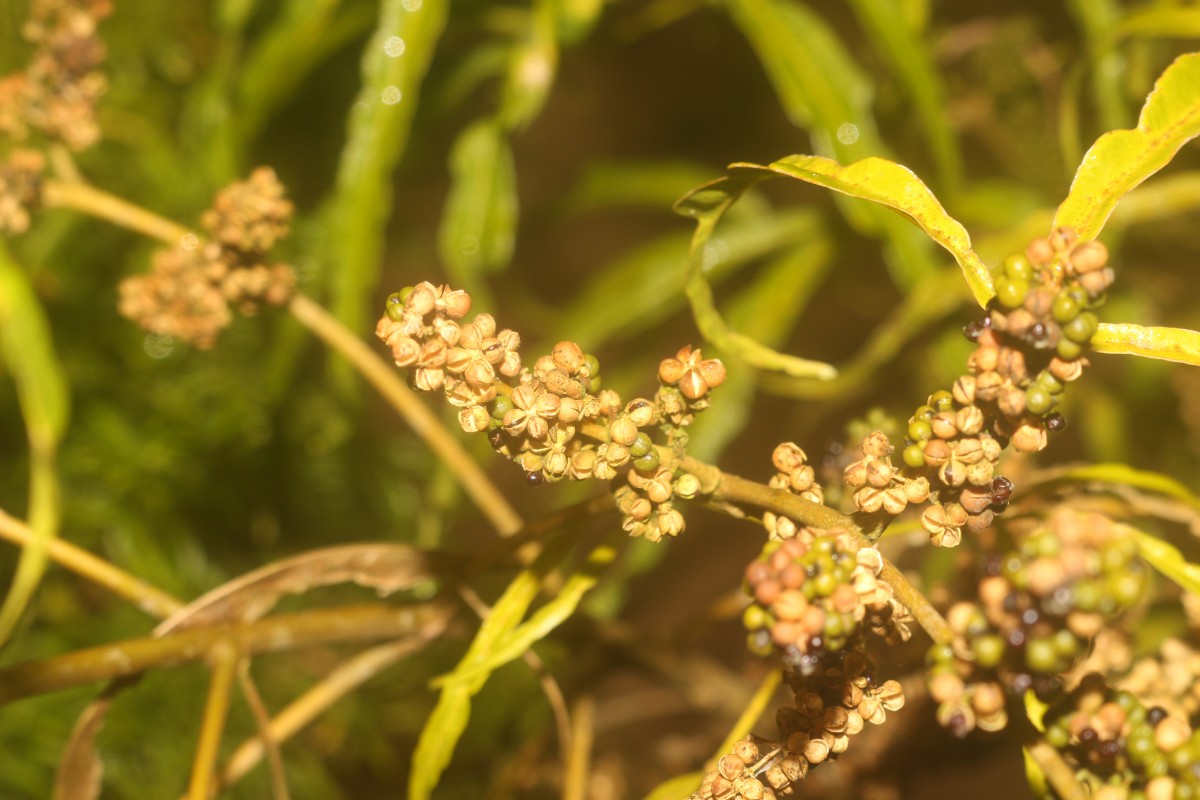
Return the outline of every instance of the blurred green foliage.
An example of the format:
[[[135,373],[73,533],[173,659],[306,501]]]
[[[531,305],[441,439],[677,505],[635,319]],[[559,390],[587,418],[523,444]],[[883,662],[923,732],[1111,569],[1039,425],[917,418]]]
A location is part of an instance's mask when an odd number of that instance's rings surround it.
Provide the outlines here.
[[[989,264],[1044,231],[1083,151],[1109,127],[1130,127],[1154,77],[1200,33],[1200,9],[1169,1],[1095,3],[736,0],[705,2],[358,0],[123,0],[103,27],[111,86],[99,114],[106,139],[78,160],[89,182],[190,225],[220,187],[262,163],[275,167],[298,205],[298,225],[283,254],[298,267],[302,290],[324,301],[365,340],[388,292],[424,279],[465,284],[536,353],[569,336],[601,356],[609,386],[634,394],[652,390],[655,363],[697,337],[682,296],[690,224],[671,215],[669,202],[734,161],[770,162],[792,152],[851,159],[880,154],[911,167],[968,228]],[[272,312],[236,323],[210,352],[144,334],[115,312],[119,278],[147,269],[151,245],[130,233],[59,211],[8,245],[42,304],[71,397],[72,415],[58,454],[63,536],[176,595],[191,598],[257,565],[313,546],[379,538],[467,550],[491,539],[481,516],[448,494],[431,457],[382,403],[290,319]],[[734,328],[783,351],[843,366],[865,347],[866,365],[832,388],[762,378],[727,355],[731,379],[693,435],[697,454],[735,472],[763,476],[773,443],[787,437],[818,454],[872,405],[901,417],[960,371],[965,345],[955,332],[973,313],[966,288],[931,290],[952,261],[915,228],[886,210],[805,187],[769,186],[743,199],[716,231],[704,267]],[[462,644],[445,641],[351,696],[284,750],[294,798],[395,797],[403,791],[417,734],[434,703],[425,681],[455,664]],[[1049,460],[1106,459],[1180,476],[1198,474],[1200,380],[1180,366],[1102,356],[1066,410],[1074,425],[1051,448]],[[480,694],[470,726],[439,791],[446,797],[554,797],[536,767],[555,758],[550,712],[525,665],[504,667]],[[105,797],[170,797],[184,787],[206,683],[201,668],[153,674],[120,700],[100,742],[108,758]],[[1109,231],[1119,276],[1107,319],[1195,328],[1196,191],[1183,188]],[[697,511],[676,559],[627,551],[607,611],[630,621],[703,621],[701,610],[740,580],[733,564],[752,547]],[[92,587],[52,568],[21,631],[1,656],[6,663],[148,632],[151,621]],[[71,722],[94,691],[76,690],[0,708],[0,798],[45,797]],[[671,726],[656,720],[644,730],[601,733],[597,750],[615,754],[630,797],[690,765],[655,744]],[[565,687],[592,686],[627,667],[577,621],[540,649]],[[25,516],[30,456],[14,382],[4,381],[0,402],[0,508]],[[260,660],[254,670],[276,708],[332,664],[326,653]],[[527,492],[510,465],[491,463],[492,473],[530,518],[567,502],[568,491]],[[0,71],[21,66],[20,2],[0,4]],[[1185,150],[1163,182],[1195,179],[1200,158]],[[228,796],[265,797],[269,782],[260,768]],[[253,731],[251,716],[236,703],[227,743]],[[722,660],[744,662],[737,635],[724,637]],[[702,719],[713,745],[723,736],[722,720]],[[0,568],[10,575],[19,552],[3,549]],[[480,594],[493,599],[505,581],[487,579]]]

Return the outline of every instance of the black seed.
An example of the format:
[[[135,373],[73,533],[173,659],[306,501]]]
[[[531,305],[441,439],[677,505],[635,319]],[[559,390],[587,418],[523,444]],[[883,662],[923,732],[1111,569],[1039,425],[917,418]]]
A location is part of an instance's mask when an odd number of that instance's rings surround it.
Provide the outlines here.
[[[1097,753],[1102,759],[1107,761],[1115,758],[1119,753],[1121,749],[1120,743],[1115,740],[1108,740],[1101,743],[1097,749]]]
[[[499,429],[489,432],[489,442],[494,449],[499,449],[503,444],[503,431]]]
[[[965,337],[972,342],[977,341],[984,329],[990,326],[983,320],[974,320],[964,325],[962,330]]]
[[[532,487],[537,487],[542,485],[544,481],[543,473],[539,472],[529,472],[526,476],[526,484]]]
[[[1067,420],[1060,412],[1054,412],[1047,416],[1045,420],[1046,429],[1051,432],[1058,432],[1064,430],[1067,425]]]
[[[993,504],[1007,504],[1015,487],[1009,478],[1002,476],[997,476],[992,480],[991,487],[991,496]]]
[[[1086,747],[1090,747],[1095,745],[1099,738],[1097,732],[1091,728],[1084,728],[1079,735],[1080,742]]]
[[[1159,706],[1155,706],[1147,710],[1146,717],[1146,721],[1150,726],[1155,727],[1164,719],[1168,716],[1168,712],[1163,708]]]

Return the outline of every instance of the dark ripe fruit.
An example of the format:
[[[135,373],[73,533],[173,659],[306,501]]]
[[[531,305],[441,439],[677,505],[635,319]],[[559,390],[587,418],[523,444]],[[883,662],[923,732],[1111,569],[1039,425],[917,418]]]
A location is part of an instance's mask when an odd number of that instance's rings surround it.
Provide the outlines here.
[[[1060,412],[1054,412],[1045,417],[1045,421],[1046,429],[1050,432],[1058,432],[1064,430],[1067,425],[1067,420]]]
[[[993,504],[1007,504],[1012,494],[1014,487],[1010,479],[1003,476],[996,476],[991,483],[991,493]]]
[[[1146,722],[1153,727],[1155,727],[1164,719],[1169,715],[1166,710],[1159,706],[1155,706],[1147,710],[1146,718]]]
[[[1083,745],[1086,746],[1094,745],[1098,740],[1098,734],[1093,728],[1084,728],[1079,734],[1078,738]]]
[[[489,442],[494,449],[499,449],[503,444],[503,430],[498,429],[491,432],[488,436]]]
[[[964,325],[962,330],[965,337],[972,342],[976,341],[987,326],[984,320],[974,320]]]
[[[526,484],[532,487],[537,487],[542,485],[544,481],[543,473],[539,472],[530,472],[526,474]]]

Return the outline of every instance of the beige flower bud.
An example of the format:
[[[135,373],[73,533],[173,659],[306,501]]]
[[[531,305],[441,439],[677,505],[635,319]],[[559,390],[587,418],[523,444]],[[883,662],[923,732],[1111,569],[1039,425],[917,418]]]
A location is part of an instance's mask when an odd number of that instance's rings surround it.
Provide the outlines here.
[[[956,402],[963,406],[971,406],[975,403],[976,389],[976,378],[972,375],[964,375],[957,378],[952,388],[952,393]]]
[[[862,442],[861,448],[864,455],[876,459],[885,459],[890,453],[892,448],[889,439],[882,431],[876,430],[865,436]]]
[[[622,415],[615,418],[611,423],[609,427],[609,435],[612,442],[627,446],[633,444],[639,432],[638,426],[627,416]]]
[[[684,499],[692,499],[697,495],[700,489],[700,479],[691,473],[683,473],[674,481],[674,493]]]
[[[792,473],[804,466],[807,460],[805,452],[793,442],[787,442],[778,445],[772,453],[772,463],[779,472],[786,473]]]
[[[930,492],[930,485],[928,480],[924,476],[904,481],[903,488],[906,499],[910,503],[921,503],[928,499]]]
[[[1026,423],[1019,426],[1011,438],[1011,443],[1015,450],[1024,453],[1032,453],[1042,451],[1047,445],[1047,434],[1043,426]]]
[[[979,407],[972,405],[968,405],[959,410],[955,416],[955,424],[961,433],[967,436],[974,436],[983,430],[985,420],[983,412]]]
[[[645,427],[653,422],[657,414],[657,410],[653,403],[643,398],[636,398],[628,403],[625,408],[625,412],[630,420],[638,427]]]
[[[872,486],[881,489],[886,487],[890,484],[894,474],[894,468],[885,460],[870,460],[867,465],[866,470],[867,483]]]
[[[490,420],[490,416],[485,408],[478,405],[465,407],[459,412],[459,421],[460,425],[465,432],[472,433],[484,430],[488,427]]]
[[[882,506],[884,511],[889,514],[895,516],[903,512],[906,507],[908,502],[904,486],[894,486],[882,491]]]

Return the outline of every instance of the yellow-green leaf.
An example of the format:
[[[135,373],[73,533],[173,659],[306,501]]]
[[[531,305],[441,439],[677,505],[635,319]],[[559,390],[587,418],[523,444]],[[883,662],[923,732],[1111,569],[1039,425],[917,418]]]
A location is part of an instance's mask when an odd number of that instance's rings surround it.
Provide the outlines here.
[[[1136,355],[1150,358],[1200,366],[1200,333],[1191,330],[1167,327],[1147,326],[1125,323],[1115,324],[1101,323],[1089,343],[1096,352],[1114,354]]]
[[[1058,209],[1054,223],[1056,227],[1072,227],[1083,240],[1095,239],[1117,203],[1125,194],[1166,165],[1186,142],[1200,134],[1200,52],[1180,56],[1158,79],[1142,110],[1136,129],[1111,131],[1100,137],[1086,153],[1073,181],[1067,197]]]
[[[1114,41],[1126,37],[1153,38],[1200,38],[1200,9],[1183,7],[1159,7],[1146,8],[1127,15],[1109,32]]]
[[[693,772],[671,778],[661,783],[645,796],[644,800],[680,800],[689,796],[699,789],[704,777],[704,772]]]
[[[1161,573],[1186,591],[1195,594],[1200,594],[1200,566],[1187,562],[1180,551],[1172,545],[1146,532],[1126,527],[1127,531],[1133,535],[1137,543],[1140,556]]]
[[[869,157],[846,166],[820,156],[796,155],[779,160],[765,167],[751,164],[734,164],[730,169],[767,170],[885,206],[899,212],[917,225],[932,239],[951,253],[959,264],[975,298],[982,308],[994,294],[990,272],[972,248],[970,237],[964,227],[948,214],[927,186],[910,169],[891,161],[876,157]]]

